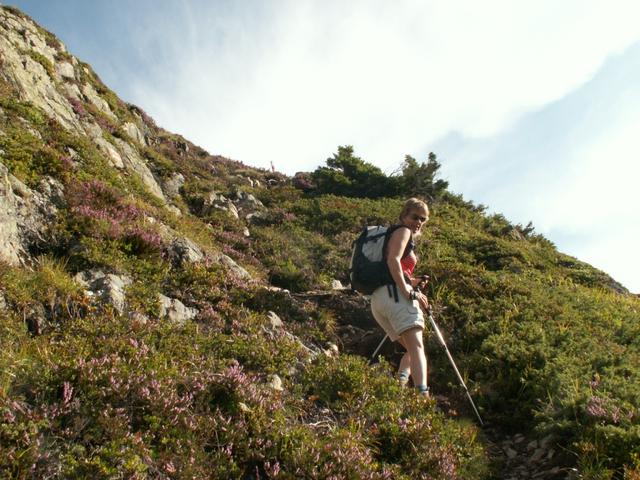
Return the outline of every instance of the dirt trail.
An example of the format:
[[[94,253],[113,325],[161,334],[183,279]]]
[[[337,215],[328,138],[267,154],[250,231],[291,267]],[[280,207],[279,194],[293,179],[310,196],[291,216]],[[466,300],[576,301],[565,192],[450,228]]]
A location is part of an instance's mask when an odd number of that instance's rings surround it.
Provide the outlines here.
[[[579,478],[572,455],[558,445],[552,436],[539,438],[530,433],[510,433],[504,428],[488,424],[482,430],[482,437],[495,472],[496,478],[502,480],[575,479]],[[383,333],[372,318],[366,298],[344,290],[325,292],[309,292],[294,295],[297,301],[313,301],[317,306],[333,311],[338,322],[338,334],[341,340],[340,351],[370,357],[382,339]],[[451,417],[466,417],[477,421],[461,388],[459,392],[435,392],[437,405],[442,412]],[[387,341],[380,351],[381,355],[393,362],[398,360],[400,353],[392,343]]]

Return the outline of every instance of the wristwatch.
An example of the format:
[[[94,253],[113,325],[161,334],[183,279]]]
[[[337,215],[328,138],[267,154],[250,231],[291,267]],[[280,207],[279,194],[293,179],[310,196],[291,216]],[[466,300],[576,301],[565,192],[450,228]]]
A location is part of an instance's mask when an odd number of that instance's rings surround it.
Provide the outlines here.
[[[411,300],[416,300],[417,298],[417,292],[416,290],[412,290],[410,296]]]

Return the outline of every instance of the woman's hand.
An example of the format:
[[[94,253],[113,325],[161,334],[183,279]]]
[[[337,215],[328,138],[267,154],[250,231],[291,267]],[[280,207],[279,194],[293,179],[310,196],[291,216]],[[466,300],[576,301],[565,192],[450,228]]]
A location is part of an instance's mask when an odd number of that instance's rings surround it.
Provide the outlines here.
[[[421,309],[426,313],[429,309],[429,304],[427,296],[421,292],[417,291],[415,297],[418,302]]]
[[[425,289],[429,281],[429,276],[427,275],[423,275],[417,278],[412,276],[411,281],[411,286],[416,289],[423,290]]]

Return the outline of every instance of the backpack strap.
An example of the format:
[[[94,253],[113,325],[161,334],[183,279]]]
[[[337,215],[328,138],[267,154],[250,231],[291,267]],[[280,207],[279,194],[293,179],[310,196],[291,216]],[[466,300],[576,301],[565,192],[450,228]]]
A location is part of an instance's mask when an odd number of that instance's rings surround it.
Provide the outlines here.
[[[400,228],[410,228],[403,225],[394,225],[387,230],[385,240],[383,246],[383,258],[386,263],[387,255],[387,248],[388,242],[391,236],[394,232]],[[387,286],[389,297],[394,298],[395,303],[399,303],[399,296],[397,286],[394,281],[392,284],[388,284]],[[413,235],[412,233],[401,258],[403,259],[411,253],[415,247],[415,243],[413,239]],[[406,275],[403,274],[406,280]]]
[[[400,228],[405,228],[409,229],[409,227],[402,225],[394,225],[387,230],[385,240],[383,246],[383,258],[386,262],[387,256],[387,249],[389,240],[391,236],[394,232]],[[413,251],[415,247],[415,243],[413,239],[413,235],[414,234],[410,233],[410,238],[406,246],[401,258],[403,259],[409,255]]]

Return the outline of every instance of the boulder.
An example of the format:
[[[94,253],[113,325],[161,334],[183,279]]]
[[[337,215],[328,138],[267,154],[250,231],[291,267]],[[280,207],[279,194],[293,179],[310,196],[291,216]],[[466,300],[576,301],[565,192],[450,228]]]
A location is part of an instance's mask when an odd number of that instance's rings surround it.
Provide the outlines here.
[[[131,278],[125,275],[120,276],[113,274],[107,274],[101,270],[96,269],[80,272],[73,279],[88,291],[88,295],[96,298],[101,304],[113,307],[118,313],[123,314],[126,310],[126,299],[125,290],[132,282]]]
[[[245,192],[241,190],[238,190],[235,195],[235,203],[239,210],[246,211],[254,211],[260,209],[264,209],[264,206],[260,200],[256,199],[254,195]]]
[[[164,180],[163,185],[163,190],[166,195],[170,197],[178,197],[180,194],[180,190],[184,184],[185,180],[184,176],[180,173],[174,172],[170,177]]]
[[[185,237],[175,237],[172,241],[169,247],[169,256],[176,265],[182,265],[186,263],[197,263],[204,260],[205,256],[199,246],[189,239]]]
[[[219,254],[216,260],[225,266],[235,275],[240,279],[249,280],[252,278],[248,271],[236,263],[233,259],[228,256],[224,254]]]
[[[196,316],[198,312],[198,309],[187,307],[179,300],[170,298],[159,293],[160,313],[160,318],[166,318],[178,325],[182,325]]]

